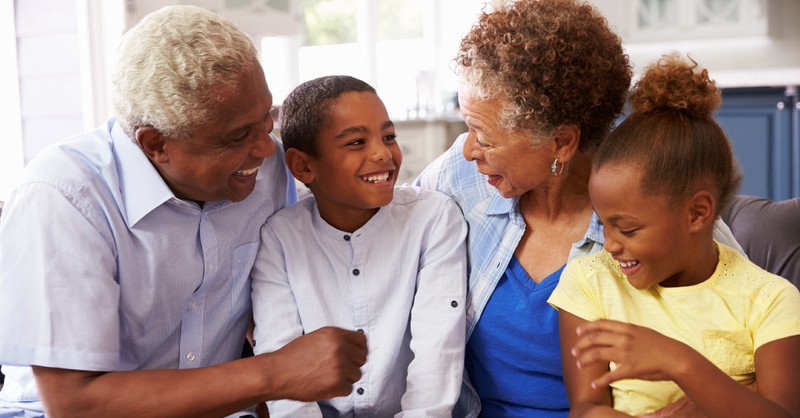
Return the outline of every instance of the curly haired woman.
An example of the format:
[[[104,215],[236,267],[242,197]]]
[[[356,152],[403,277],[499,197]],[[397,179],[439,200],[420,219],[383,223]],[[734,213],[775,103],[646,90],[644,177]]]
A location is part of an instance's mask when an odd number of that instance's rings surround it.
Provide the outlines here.
[[[456,60],[462,85],[459,92],[459,104],[469,131],[422,173],[415,183],[447,193],[459,204],[469,224],[470,271],[468,280],[466,382],[461,401],[465,412],[477,409],[475,393],[480,400],[482,417],[566,417],[570,409],[563,381],[557,311],[546,303],[568,260],[603,249],[603,228],[594,212],[587,189],[594,150],[607,135],[623,107],[633,73],[618,36],[610,29],[606,20],[588,4],[571,0],[519,0],[502,2],[483,14],[462,41]],[[721,241],[739,248],[726,226],[719,221]]]

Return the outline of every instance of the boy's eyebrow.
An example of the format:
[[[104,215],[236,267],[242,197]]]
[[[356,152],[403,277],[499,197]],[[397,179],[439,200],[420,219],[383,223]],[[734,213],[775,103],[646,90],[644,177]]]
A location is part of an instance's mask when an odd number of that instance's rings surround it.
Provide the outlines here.
[[[352,126],[354,127],[349,127],[343,130],[337,135],[333,139],[338,139],[350,134],[357,133],[364,133],[370,130],[364,126]],[[392,127],[394,127],[394,123],[390,120],[388,120],[382,125],[381,129],[386,129]]]
[[[368,131],[367,127],[361,126],[352,126],[354,127],[349,127],[343,130],[338,134],[334,137],[334,139],[338,139],[343,137],[349,134],[358,133],[363,133]]]

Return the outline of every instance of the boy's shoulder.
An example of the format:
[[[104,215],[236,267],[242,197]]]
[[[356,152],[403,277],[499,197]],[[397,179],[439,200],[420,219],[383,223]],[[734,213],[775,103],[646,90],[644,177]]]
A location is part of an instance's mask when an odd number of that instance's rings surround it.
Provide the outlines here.
[[[281,220],[289,219],[296,220],[305,216],[309,216],[310,217],[314,210],[315,206],[315,202],[313,196],[309,194],[308,196],[302,198],[293,204],[282,208],[276,212],[268,219],[267,223],[276,222],[285,222]]]

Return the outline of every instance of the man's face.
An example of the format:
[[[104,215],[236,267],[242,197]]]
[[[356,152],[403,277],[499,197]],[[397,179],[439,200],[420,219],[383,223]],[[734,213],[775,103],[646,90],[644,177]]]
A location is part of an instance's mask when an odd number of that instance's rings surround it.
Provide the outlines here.
[[[198,127],[186,140],[165,139],[163,154],[153,159],[158,171],[178,198],[201,202],[220,200],[240,201],[246,198],[254,189],[258,169],[264,160],[274,154],[275,146],[269,135],[275,125],[270,114],[272,96],[268,88],[260,65],[255,64],[243,76],[236,88],[222,92],[215,121],[205,126]]]

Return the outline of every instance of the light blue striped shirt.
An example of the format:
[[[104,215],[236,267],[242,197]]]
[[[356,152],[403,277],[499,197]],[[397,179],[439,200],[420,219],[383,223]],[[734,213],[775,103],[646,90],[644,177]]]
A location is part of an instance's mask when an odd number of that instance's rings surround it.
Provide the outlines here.
[[[504,198],[487,181],[486,176],[479,172],[475,163],[465,160],[461,151],[467,134],[462,134],[448,150],[427,167],[417,179],[416,184],[445,193],[455,200],[462,210],[469,224],[468,245],[468,254],[470,262],[468,285],[467,324],[467,341],[470,336],[497,284],[507,267],[525,230],[524,221],[518,209],[518,198]],[[570,260],[574,258],[601,250],[603,245],[602,226],[594,213],[584,239],[573,243],[569,256]]]
[[[113,120],[95,130],[49,147],[26,166],[23,182],[13,191],[0,220],[0,319],[0,364],[19,366],[2,368],[7,381],[0,395],[0,416],[15,416],[24,408],[30,416],[41,416],[41,405],[29,365],[96,371],[195,368],[240,358],[251,308],[249,273],[258,250],[260,226],[278,209],[295,199],[295,190],[284,165],[282,147],[276,141],[276,153],[261,165],[254,191],[242,202],[218,201],[200,205],[176,198],[144,154]]]

